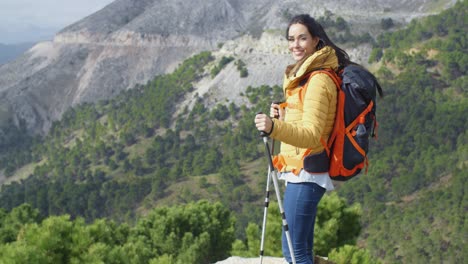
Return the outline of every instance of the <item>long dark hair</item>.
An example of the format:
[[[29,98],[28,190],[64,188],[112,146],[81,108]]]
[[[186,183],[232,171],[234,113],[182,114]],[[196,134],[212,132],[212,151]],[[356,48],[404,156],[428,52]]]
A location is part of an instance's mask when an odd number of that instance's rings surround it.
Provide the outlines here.
[[[349,65],[356,65],[360,67],[372,75],[375,80],[380,97],[384,96],[383,92],[375,77],[363,66],[351,61],[348,54],[344,50],[340,48],[331,41],[320,23],[319,23],[313,18],[307,14],[302,14],[296,16],[292,18],[287,28],[286,33],[286,39],[290,38],[289,37],[289,30],[292,24],[301,24],[307,27],[310,34],[314,37],[318,37],[319,41],[316,47],[317,51],[318,50],[326,46],[332,47],[335,51],[338,61],[340,67],[338,68],[343,68]]]
[[[314,37],[319,37],[319,42],[316,47],[317,51],[325,46],[329,46],[333,48],[337,56],[340,67],[344,67],[350,64],[357,65],[350,60],[349,56],[344,50],[340,48],[331,41],[320,23],[319,23],[313,18],[307,14],[301,14],[292,18],[286,30],[286,40],[289,36],[289,30],[292,24],[301,24],[307,27],[310,34]]]

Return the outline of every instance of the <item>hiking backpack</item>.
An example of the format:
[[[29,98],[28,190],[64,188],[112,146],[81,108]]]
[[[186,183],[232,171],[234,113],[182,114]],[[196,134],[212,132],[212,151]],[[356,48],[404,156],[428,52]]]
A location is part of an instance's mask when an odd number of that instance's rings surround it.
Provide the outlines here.
[[[348,65],[341,71],[338,74],[332,70],[318,70],[313,72],[308,79],[310,80],[313,75],[320,73],[324,73],[331,77],[338,89],[337,101],[337,110],[333,129],[327,143],[323,138],[321,141],[324,146],[329,158],[329,175],[333,180],[346,181],[359,174],[364,167],[368,168],[368,160],[367,156],[369,144],[369,137],[376,137],[377,122],[376,117],[376,93],[378,92],[381,97],[384,96],[382,90],[377,80],[372,74],[362,67],[357,65]],[[364,125],[366,131],[357,136],[357,130],[360,125]],[[307,85],[304,84],[302,93],[304,96]]]

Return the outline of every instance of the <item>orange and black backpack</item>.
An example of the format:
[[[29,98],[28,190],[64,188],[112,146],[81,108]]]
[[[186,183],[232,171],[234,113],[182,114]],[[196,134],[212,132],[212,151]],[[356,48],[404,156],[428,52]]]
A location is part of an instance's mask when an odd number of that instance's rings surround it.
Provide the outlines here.
[[[368,160],[367,156],[369,144],[369,137],[376,137],[377,122],[376,117],[376,97],[377,91],[382,98],[383,94],[382,89],[374,75],[359,65],[348,65],[337,74],[332,70],[318,70],[313,72],[309,78],[318,73],[325,73],[333,79],[338,89],[338,95],[337,110],[333,130],[327,142],[321,139],[329,158],[329,167],[328,171],[330,176],[333,180],[346,181],[359,174],[364,167],[368,168]],[[303,85],[303,95],[307,85]]]

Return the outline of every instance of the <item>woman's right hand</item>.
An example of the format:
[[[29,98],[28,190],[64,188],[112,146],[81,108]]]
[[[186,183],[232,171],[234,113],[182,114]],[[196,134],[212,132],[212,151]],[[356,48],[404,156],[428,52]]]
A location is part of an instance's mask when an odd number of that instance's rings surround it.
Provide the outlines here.
[[[281,107],[280,108],[280,103],[274,102],[271,104],[270,111],[270,116],[271,118],[275,118],[280,120],[284,120],[285,113],[285,109]]]

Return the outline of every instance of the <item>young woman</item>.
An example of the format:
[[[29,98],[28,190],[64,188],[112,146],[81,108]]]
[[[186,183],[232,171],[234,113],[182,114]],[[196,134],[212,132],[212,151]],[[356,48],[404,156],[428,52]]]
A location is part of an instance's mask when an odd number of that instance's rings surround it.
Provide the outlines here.
[[[315,70],[324,69],[330,69],[336,71],[340,68],[352,64],[347,53],[338,47],[330,40],[320,24],[308,15],[304,14],[293,17],[287,28],[286,35],[289,45],[289,49],[295,62],[286,68],[283,86],[284,93],[286,100],[285,106],[272,103],[270,110],[270,117],[264,114],[258,114],[255,118],[256,129],[267,133],[271,138],[281,141],[280,153],[275,159],[275,167],[281,172],[280,179],[286,180],[286,188],[284,196],[284,208],[297,264],[313,264],[313,244],[314,228],[317,206],[325,191],[334,189],[332,182],[328,174],[328,158],[320,139],[327,141],[333,127],[337,102],[337,89],[332,79],[324,73],[315,74],[309,79],[310,74]],[[292,262],[285,235],[283,230],[283,254],[288,262]],[[304,95],[300,92],[303,85],[307,85]]]

